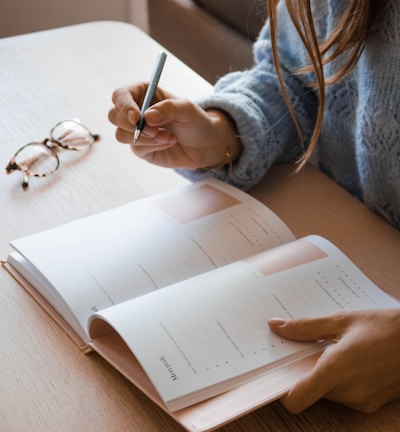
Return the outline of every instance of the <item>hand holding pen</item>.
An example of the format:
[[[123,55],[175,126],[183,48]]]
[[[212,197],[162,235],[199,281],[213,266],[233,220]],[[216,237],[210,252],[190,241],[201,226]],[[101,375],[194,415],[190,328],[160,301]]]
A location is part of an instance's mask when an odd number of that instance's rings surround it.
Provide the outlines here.
[[[166,54],[163,50],[158,57],[149,83],[147,89],[141,110],[141,116],[139,121],[136,126],[134,134],[134,144],[138,141],[143,130],[145,125],[144,115],[145,111],[149,108],[151,104],[155,94],[161,74],[164,65],[166,60]]]
[[[235,125],[230,118],[224,111],[216,109],[204,109],[189,98],[183,98],[175,95],[167,90],[157,86],[165,59],[165,53],[160,53],[150,83],[138,82],[129,86],[118,88],[113,92],[112,99],[114,106],[109,112],[109,119],[116,127],[115,136],[119,142],[129,144],[132,151],[136,156],[158,166],[173,168],[181,168],[193,170],[198,168],[219,167],[226,166],[229,170],[241,151],[241,145]],[[180,77],[169,77],[170,84],[178,81]],[[142,133],[145,128],[147,133]]]

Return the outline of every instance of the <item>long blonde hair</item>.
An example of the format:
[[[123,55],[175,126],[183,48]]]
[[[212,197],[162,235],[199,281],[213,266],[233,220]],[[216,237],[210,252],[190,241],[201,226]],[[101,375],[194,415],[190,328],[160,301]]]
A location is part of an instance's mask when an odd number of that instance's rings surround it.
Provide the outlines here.
[[[318,92],[319,102],[316,120],[313,133],[308,147],[299,161],[298,170],[300,170],[309,159],[315,147],[322,128],[325,104],[326,85],[335,83],[351,71],[357,63],[363,49],[379,8],[379,0],[348,0],[348,4],[336,27],[324,42],[318,40],[314,23],[311,0],[284,0],[291,19],[304,45],[309,57],[309,65],[297,72],[313,72],[315,79],[315,86]],[[267,0],[267,9],[270,22],[270,29],[273,58],[283,95],[304,147],[303,138],[285,87],[280,66],[278,44],[278,30],[277,7],[280,0]],[[345,52],[347,57],[342,67],[331,76],[325,78],[324,65],[332,61]]]

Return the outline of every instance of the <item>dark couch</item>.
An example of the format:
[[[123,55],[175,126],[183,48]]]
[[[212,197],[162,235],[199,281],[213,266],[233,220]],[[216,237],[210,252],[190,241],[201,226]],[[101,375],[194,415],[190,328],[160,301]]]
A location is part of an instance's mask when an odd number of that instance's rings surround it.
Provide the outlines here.
[[[252,44],[266,19],[265,0],[148,0],[149,32],[151,36],[211,83],[214,83],[221,76],[232,70],[241,70],[252,65]]]

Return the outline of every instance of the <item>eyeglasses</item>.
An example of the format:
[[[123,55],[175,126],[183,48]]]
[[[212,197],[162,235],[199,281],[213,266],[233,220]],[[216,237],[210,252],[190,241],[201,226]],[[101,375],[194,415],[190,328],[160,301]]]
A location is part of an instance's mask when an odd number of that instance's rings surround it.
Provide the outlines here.
[[[23,173],[22,187],[25,188],[29,185],[29,177],[45,177],[51,175],[58,169],[60,162],[57,153],[58,149],[74,150],[74,151],[86,149],[101,137],[97,134],[92,134],[86,126],[75,120],[65,120],[58,123],[50,130],[50,137],[40,142],[33,142],[25,145],[18,150],[5,168],[7,175],[18,170]]]

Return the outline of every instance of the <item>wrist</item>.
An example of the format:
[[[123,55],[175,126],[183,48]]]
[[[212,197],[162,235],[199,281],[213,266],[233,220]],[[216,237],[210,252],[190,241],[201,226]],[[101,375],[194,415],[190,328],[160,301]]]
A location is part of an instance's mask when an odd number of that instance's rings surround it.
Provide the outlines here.
[[[237,132],[236,126],[232,118],[227,113],[217,109],[210,109],[206,111],[210,118],[212,124],[212,128],[216,131],[213,142],[210,146],[210,154],[208,158],[209,163],[207,168],[221,168],[225,166],[230,170],[232,170],[234,164],[238,159],[242,150],[242,145]]]

